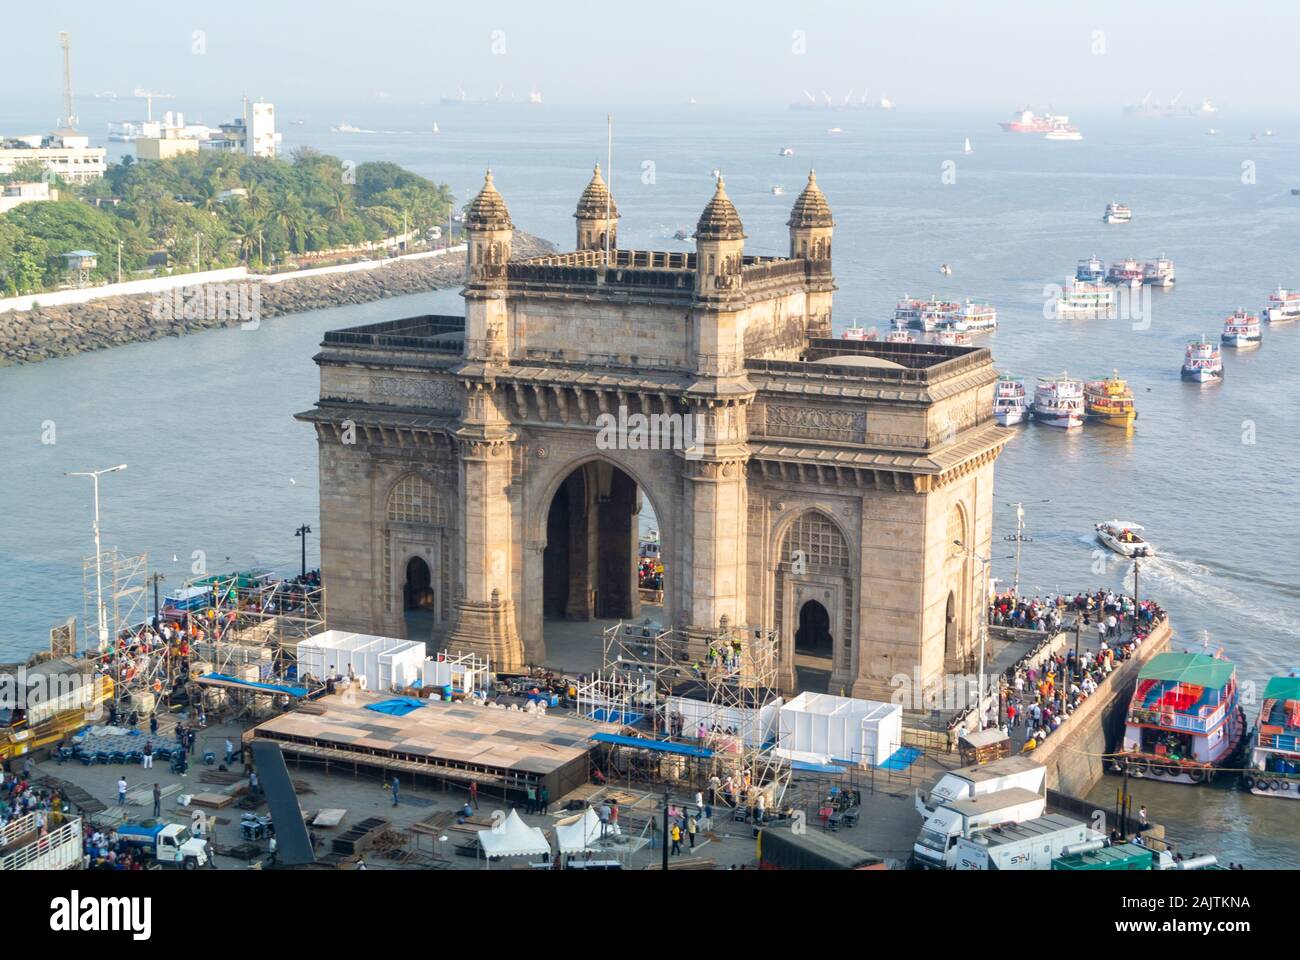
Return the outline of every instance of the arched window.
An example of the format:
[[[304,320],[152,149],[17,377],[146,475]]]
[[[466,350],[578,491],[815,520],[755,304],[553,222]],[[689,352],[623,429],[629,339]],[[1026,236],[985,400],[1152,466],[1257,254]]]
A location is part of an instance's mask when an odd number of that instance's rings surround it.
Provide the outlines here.
[[[428,480],[418,474],[409,474],[401,479],[393,489],[387,501],[387,521],[439,526],[445,525],[445,513],[442,503],[433,486]]]
[[[807,565],[842,571],[850,567],[848,546],[838,527],[825,515],[816,511],[810,511],[797,518],[788,531],[782,543],[781,563],[792,563],[797,553]]]
[[[946,545],[952,554],[968,552],[971,547],[967,540],[965,518],[961,506],[955,506],[948,517],[947,538]],[[961,546],[956,546],[959,541]]]

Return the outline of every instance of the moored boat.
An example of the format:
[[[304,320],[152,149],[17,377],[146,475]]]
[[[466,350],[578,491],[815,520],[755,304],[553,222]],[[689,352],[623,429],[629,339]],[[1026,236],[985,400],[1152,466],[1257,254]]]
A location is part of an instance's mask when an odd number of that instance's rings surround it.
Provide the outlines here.
[[[853,341],[872,341],[877,339],[877,331],[873,328],[870,329],[862,327],[854,320],[851,324],[841,335],[841,339]]]
[[[1031,408],[1034,419],[1049,426],[1073,430],[1083,425],[1085,413],[1081,382],[1063,373],[1060,377],[1040,378],[1037,384]]]
[[[905,330],[895,330],[885,335],[884,342],[891,343],[915,343],[916,339],[913,335]]]
[[[1029,410],[1025,385],[1022,379],[1003,375],[999,377],[995,387],[993,410],[995,421],[1002,426],[1011,426],[1022,422],[1028,418]]]
[[[1247,771],[1243,778],[1243,786],[1254,795],[1300,799],[1300,676],[1271,678],[1265,689],[1257,724],[1250,743],[1251,752]]]
[[[973,339],[969,333],[950,329],[940,330],[936,335],[936,342],[941,345],[954,346],[969,346],[973,345]]]
[[[1116,315],[1117,293],[1115,287],[1104,283],[1084,281],[1077,278],[1068,279],[1063,291],[1062,296],[1055,301],[1055,318],[1060,319],[1113,319]]]
[[[930,333],[941,328],[947,316],[961,308],[959,304],[932,297],[924,300],[910,298],[906,296],[896,304],[893,322],[896,327],[910,327]]]
[[[1159,257],[1143,263],[1143,282],[1147,285],[1166,288],[1174,286],[1176,279],[1175,268],[1172,260],[1166,257]]]
[[[1103,424],[1127,428],[1133,424],[1137,417],[1133,392],[1125,380],[1119,377],[1118,372],[1114,371],[1111,377],[1098,379],[1087,382],[1084,387],[1085,409],[1089,418]]]
[[[1198,784],[1210,781],[1219,767],[1228,766],[1245,740],[1246,722],[1240,703],[1235,666],[1231,662],[1208,654],[1167,652],[1156,655],[1141,669],[1130,705],[1121,749],[1114,755],[1115,763],[1132,775],[1175,783]]]
[[[1155,548],[1140,535],[1143,530],[1142,526],[1129,521],[1111,520],[1095,524],[1097,539],[1106,546],[1125,557],[1149,557],[1155,555]]]
[[[1269,297],[1266,305],[1261,311],[1262,318],[1271,324],[1291,322],[1300,318],[1300,291],[1289,291],[1279,286]]]
[[[978,332],[992,330],[997,327],[997,313],[994,307],[986,303],[980,303],[967,299],[964,303],[957,305],[943,316],[943,325],[957,331],[973,331]]]
[[[1143,285],[1145,273],[1144,265],[1132,257],[1124,260],[1113,263],[1109,268],[1106,278],[1108,283],[1136,288]]]
[[[1198,339],[1190,341],[1186,349],[1181,374],[1184,379],[1200,382],[1215,382],[1223,379],[1223,368],[1220,347],[1203,336]]]
[[[1085,260],[1079,260],[1076,271],[1076,279],[1083,282],[1092,283],[1103,281],[1107,276],[1107,269],[1105,264],[1099,257],[1093,256]]]
[[[1249,348],[1258,346],[1262,340],[1262,332],[1260,322],[1258,317],[1239,308],[1225,320],[1223,332],[1221,336],[1222,343],[1226,346],[1241,349]]]

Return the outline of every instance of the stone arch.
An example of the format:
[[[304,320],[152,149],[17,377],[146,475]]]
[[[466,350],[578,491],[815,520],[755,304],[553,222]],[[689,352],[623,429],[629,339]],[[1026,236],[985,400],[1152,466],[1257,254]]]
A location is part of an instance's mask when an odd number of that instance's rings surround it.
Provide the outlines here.
[[[954,503],[946,518],[943,548],[947,554],[946,568],[948,589],[944,613],[944,656],[950,671],[969,667],[971,626],[969,622],[971,571],[973,563],[967,555],[974,551],[966,507],[961,501]]]
[[[782,639],[782,686],[792,690],[798,685],[797,662],[803,656],[796,651],[796,635],[808,602],[815,600],[827,613],[830,621],[828,631],[833,643],[825,692],[834,692],[851,682],[856,634],[855,612],[859,601],[856,579],[855,541],[829,508],[819,505],[804,505],[781,518],[775,526],[770,566],[773,588],[773,621]]]
[[[381,606],[395,633],[407,626],[404,615],[412,609],[427,611],[435,632],[449,622],[452,612],[452,563],[448,508],[438,483],[425,472],[409,471],[399,476],[390,486],[384,499],[380,527],[383,596]],[[412,560],[417,558],[429,568],[431,601],[415,607],[408,606],[407,575]]]

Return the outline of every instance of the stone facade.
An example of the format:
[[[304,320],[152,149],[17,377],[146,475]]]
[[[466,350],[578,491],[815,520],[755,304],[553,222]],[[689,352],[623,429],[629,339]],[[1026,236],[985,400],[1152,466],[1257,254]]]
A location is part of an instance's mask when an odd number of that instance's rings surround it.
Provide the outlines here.
[[[900,682],[937,685],[946,671],[970,671],[982,598],[980,562],[990,549],[994,460],[1011,435],[991,421],[994,368],[987,349],[831,340],[831,211],[813,175],[791,214],[789,258],[745,256],[743,225],[720,180],[696,230],[696,253],[604,249],[617,234],[617,212],[597,171],[579,204],[576,252],[512,260],[513,223],[490,175],[469,210],[465,317],[414,317],[327,334],[320,355],[321,401],[298,418],[314,424],[319,436],[323,566],[331,627],[404,636],[406,607],[422,605],[432,618],[431,645],[486,652],[501,669],[546,660],[542,621],[547,614],[575,619],[638,616],[634,567],[638,505],[648,499],[658,520],[666,569],[665,617],[695,648],[721,621],[780,636],[780,686],[795,690],[799,668],[814,665],[830,693],[887,699]]]

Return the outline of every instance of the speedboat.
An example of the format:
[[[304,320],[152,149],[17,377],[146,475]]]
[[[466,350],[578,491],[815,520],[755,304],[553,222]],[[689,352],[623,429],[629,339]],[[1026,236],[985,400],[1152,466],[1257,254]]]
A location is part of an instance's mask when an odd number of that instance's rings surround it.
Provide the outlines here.
[[[1218,769],[1230,764],[1246,738],[1246,723],[1239,696],[1235,664],[1207,653],[1165,653],[1157,654],[1141,669],[1130,705],[1122,746],[1115,755],[1115,765],[1135,776],[1186,784],[1203,784],[1212,779]]]
[[[1097,540],[1117,553],[1129,558],[1154,556],[1155,548],[1141,537],[1140,532],[1144,529],[1139,525],[1131,522],[1119,520],[1111,520],[1095,524]]]

